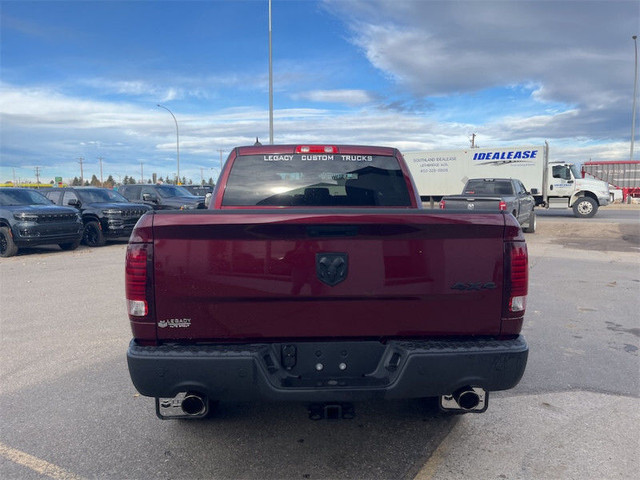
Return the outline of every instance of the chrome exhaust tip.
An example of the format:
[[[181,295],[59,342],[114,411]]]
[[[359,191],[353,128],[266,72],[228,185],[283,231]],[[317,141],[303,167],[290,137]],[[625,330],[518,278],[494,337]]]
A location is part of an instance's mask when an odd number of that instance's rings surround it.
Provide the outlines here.
[[[191,416],[203,416],[206,412],[206,402],[204,398],[197,394],[191,393],[187,393],[181,403],[181,408],[184,413]]]
[[[471,412],[476,413],[481,413],[487,410],[489,393],[480,387],[475,387],[467,386],[459,389],[449,395],[442,395],[440,398],[440,409],[444,411],[463,413]]]
[[[454,398],[456,402],[462,409],[467,410],[473,410],[479,405],[480,401],[480,397],[475,391],[471,390],[465,390],[454,393]]]
[[[207,397],[195,392],[180,392],[175,397],[167,398],[156,398],[156,413],[159,418],[164,419],[180,419],[191,418],[189,419],[203,418],[208,414],[210,402]]]

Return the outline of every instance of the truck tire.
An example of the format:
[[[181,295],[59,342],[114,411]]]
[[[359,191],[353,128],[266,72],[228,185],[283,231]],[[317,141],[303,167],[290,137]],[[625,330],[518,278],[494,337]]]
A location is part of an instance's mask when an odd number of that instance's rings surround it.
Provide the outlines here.
[[[598,205],[596,201],[589,197],[579,197],[574,204],[573,207],[574,216],[580,218],[589,218],[593,217],[596,213],[598,209]]]
[[[96,247],[103,246],[106,242],[100,224],[96,221],[90,221],[85,224],[83,236],[83,240],[85,244],[91,247]]]
[[[0,257],[9,257],[14,256],[18,252],[18,248],[14,243],[10,229],[7,227],[0,227]]]
[[[62,250],[69,251],[77,249],[81,242],[80,238],[78,240],[71,242],[64,243],[60,243],[59,246]]]
[[[535,211],[533,209],[530,214],[529,220],[526,227],[523,227],[523,232],[528,233],[535,233],[537,224]]]

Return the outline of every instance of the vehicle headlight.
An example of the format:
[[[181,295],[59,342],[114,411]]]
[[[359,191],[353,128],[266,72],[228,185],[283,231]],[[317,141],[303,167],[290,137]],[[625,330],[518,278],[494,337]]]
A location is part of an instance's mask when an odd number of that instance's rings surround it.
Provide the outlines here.
[[[118,209],[106,209],[102,211],[104,215],[111,216],[118,216],[122,215],[123,211]]]
[[[19,213],[14,213],[14,218],[17,220],[22,221],[33,222],[37,222],[38,218],[38,215],[33,213],[27,213],[21,212]]]
[[[189,205],[185,204],[180,207],[180,210],[187,210],[194,209],[197,207],[194,205]]]

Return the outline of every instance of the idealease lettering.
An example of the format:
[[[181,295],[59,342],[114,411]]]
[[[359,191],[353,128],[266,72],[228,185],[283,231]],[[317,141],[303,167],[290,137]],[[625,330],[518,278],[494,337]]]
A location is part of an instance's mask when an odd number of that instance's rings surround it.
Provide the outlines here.
[[[475,153],[473,159],[474,160],[499,160],[522,159],[532,159],[537,157],[538,150],[514,151],[497,152]]]

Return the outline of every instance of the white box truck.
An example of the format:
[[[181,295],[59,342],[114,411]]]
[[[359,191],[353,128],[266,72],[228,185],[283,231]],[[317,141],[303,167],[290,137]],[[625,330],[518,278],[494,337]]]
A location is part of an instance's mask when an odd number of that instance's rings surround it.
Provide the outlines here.
[[[575,216],[585,218],[592,217],[600,207],[610,204],[609,185],[605,182],[588,178],[582,178],[579,166],[568,163],[550,163],[548,142],[541,146],[520,146],[496,148],[471,148],[456,150],[402,152],[410,169],[423,202],[437,202],[445,195],[460,194],[468,178],[512,178],[520,180],[534,197],[537,206],[548,208],[572,208]]]

